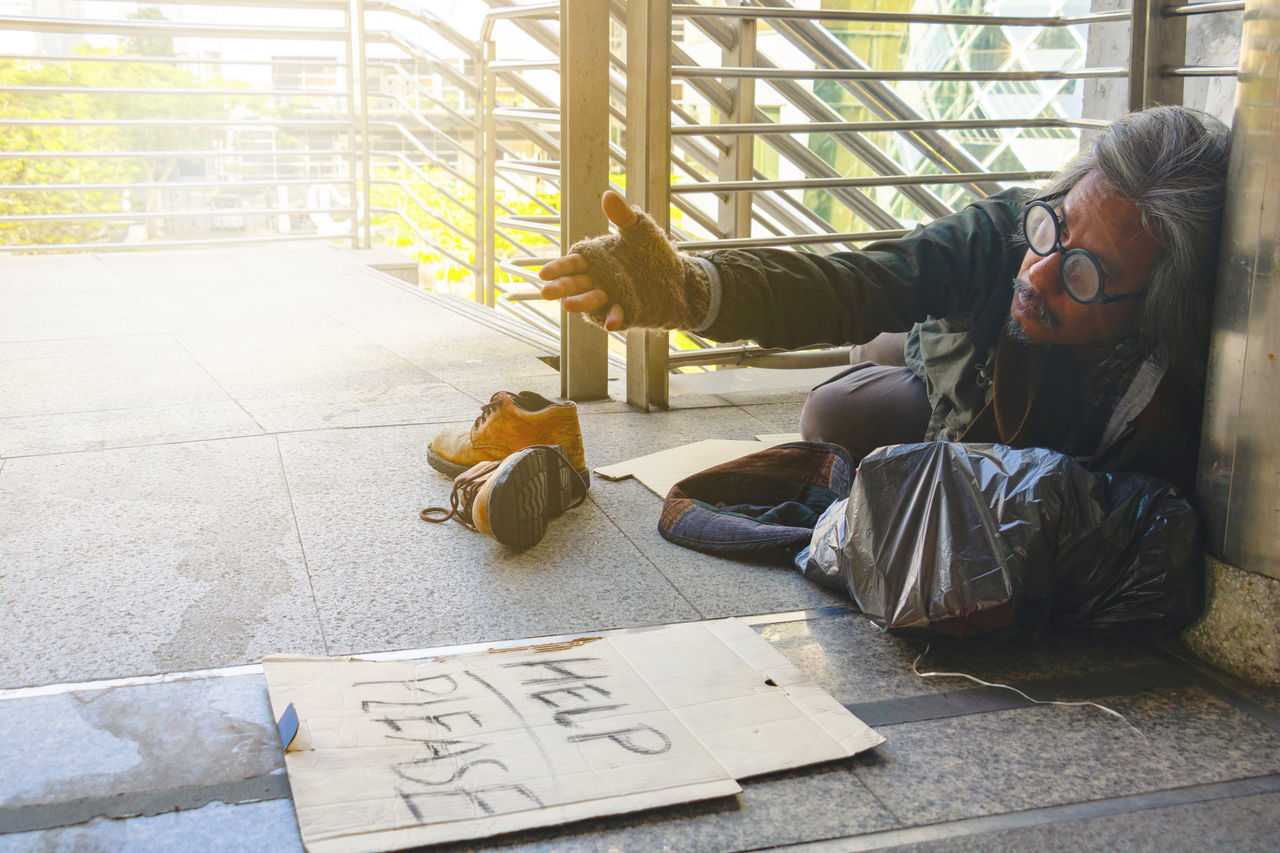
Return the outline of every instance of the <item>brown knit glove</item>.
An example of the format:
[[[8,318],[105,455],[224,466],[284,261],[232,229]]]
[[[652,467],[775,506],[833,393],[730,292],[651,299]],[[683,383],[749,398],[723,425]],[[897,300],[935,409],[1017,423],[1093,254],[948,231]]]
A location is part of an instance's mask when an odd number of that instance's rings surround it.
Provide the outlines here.
[[[686,329],[695,327],[706,317],[710,301],[710,283],[701,265],[679,251],[648,214],[637,206],[632,206],[639,219],[616,235],[610,234],[578,241],[569,248],[587,259],[592,281],[623,309],[623,328]],[[603,327],[609,305],[584,315],[595,324]]]

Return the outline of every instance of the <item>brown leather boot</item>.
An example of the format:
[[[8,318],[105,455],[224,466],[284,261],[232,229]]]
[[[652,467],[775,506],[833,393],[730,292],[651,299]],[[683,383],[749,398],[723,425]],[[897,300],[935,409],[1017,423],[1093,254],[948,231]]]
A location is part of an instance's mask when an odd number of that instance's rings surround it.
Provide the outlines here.
[[[572,467],[589,483],[576,405],[572,402],[556,403],[534,392],[524,391],[517,393],[499,391],[482,407],[481,414],[470,428],[455,427],[442,430],[433,438],[428,449],[428,462],[435,469],[451,477],[456,477],[481,461],[501,461],[517,450],[534,445],[558,445],[562,447]]]
[[[420,511],[420,517],[425,521],[440,523],[454,519],[470,529],[483,533],[512,548],[528,548],[540,541],[551,518],[582,503],[586,495],[586,481],[575,471],[561,446],[534,446],[517,451],[500,462],[488,461],[479,463],[456,477],[450,497],[450,507],[431,507]]]

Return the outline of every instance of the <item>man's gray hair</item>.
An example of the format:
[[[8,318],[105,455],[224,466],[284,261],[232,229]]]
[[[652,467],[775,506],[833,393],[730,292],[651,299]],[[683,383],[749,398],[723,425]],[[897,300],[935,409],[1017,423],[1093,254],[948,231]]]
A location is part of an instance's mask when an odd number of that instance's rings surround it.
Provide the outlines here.
[[[1223,123],[1208,114],[1185,107],[1160,106],[1128,114],[1110,125],[1091,145],[1040,189],[1035,197],[1051,202],[1059,201],[1088,173],[1099,168],[1112,185],[1139,208],[1144,226],[1162,248],[1145,281],[1146,293],[1141,310],[1139,332],[1142,344],[1183,381],[1196,382],[1203,380],[1231,132]]]

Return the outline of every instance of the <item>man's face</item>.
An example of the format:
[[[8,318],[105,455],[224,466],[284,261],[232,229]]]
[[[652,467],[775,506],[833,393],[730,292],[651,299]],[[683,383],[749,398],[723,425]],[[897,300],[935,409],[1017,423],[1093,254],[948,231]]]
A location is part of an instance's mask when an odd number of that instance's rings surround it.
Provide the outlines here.
[[[1105,292],[1109,295],[1127,294],[1139,290],[1160,249],[1155,239],[1143,228],[1138,207],[1119,193],[1098,169],[1081,178],[1055,211],[1061,223],[1060,239],[1064,249],[1083,248],[1094,254],[1105,272]],[[1078,347],[1114,343],[1137,332],[1140,300],[1085,304],[1075,301],[1062,286],[1059,270],[1063,255],[1056,251],[1043,258],[1028,249],[1014,284],[1011,319],[1027,338],[1040,342]]]

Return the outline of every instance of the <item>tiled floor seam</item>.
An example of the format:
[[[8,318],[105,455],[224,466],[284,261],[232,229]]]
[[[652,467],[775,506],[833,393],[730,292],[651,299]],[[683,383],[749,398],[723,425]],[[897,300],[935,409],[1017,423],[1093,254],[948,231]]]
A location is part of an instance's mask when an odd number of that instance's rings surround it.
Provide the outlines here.
[[[209,378],[212,383],[262,432],[267,432],[260,421],[252,415],[237,398],[228,391],[218,379],[198,357],[192,352],[179,335],[173,333],[172,338],[177,345]]]
[[[170,330],[162,334],[171,338],[174,342],[226,397],[232,403],[259,429],[260,433],[266,432],[262,425],[222,384],[196,355],[186,345],[179,335]],[[128,292],[157,324],[161,325],[160,321],[151,307],[133,288],[127,278],[117,275],[100,255],[93,255],[94,259],[102,269],[103,274],[111,276]]]
[[[635,540],[633,540],[611,515],[592,498],[591,503],[608,521],[614,528],[627,542],[638,555],[643,559],[667,582],[670,587],[689,607],[701,619],[707,619],[707,615],[690,600],[681,589],[662,569],[655,561],[648,556]]]
[[[0,689],[0,701],[25,699],[41,696],[111,689],[123,687],[249,676],[262,677],[263,669],[261,663],[175,672],[128,676],[90,681],[56,683]],[[543,643],[565,641],[583,633],[562,634],[502,641],[484,641],[443,646],[405,649],[357,654],[371,660],[410,660],[466,653],[525,644],[531,640]],[[739,617],[746,624],[757,627],[836,617],[852,613],[851,608],[839,605],[831,605],[821,608],[761,614]]]
[[[319,611],[319,607],[315,592],[314,583],[301,532],[288,475],[288,471],[283,456],[283,452],[279,442],[278,436],[273,436],[282,478],[284,483],[291,516],[294,526],[300,553],[308,581],[308,586],[311,600],[325,655],[329,655],[329,647],[323,620]]]
[[[1280,734],[1280,714],[1246,696],[1238,687],[1237,679],[1206,664],[1167,641],[1151,642],[1154,652],[1161,657],[1176,662],[1188,671],[1190,683],[1214,695],[1276,732]]]
[[[18,459],[51,457],[119,450],[174,446],[188,444],[256,438],[267,436],[276,437],[283,435],[308,434],[369,429],[389,429],[401,427],[424,426],[436,426],[446,424],[461,424],[466,422],[455,418],[450,419],[355,425],[331,426],[258,432],[239,435],[230,435],[130,444],[122,444],[103,447],[0,456],[0,459]],[[99,411],[129,411],[128,409]]]
[[[0,340],[0,345],[9,344],[25,344],[58,343],[70,341],[95,341],[118,340],[133,338],[151,338],[172,337],[172,331],[160,331],[158,332],[126,332],[115,334],[99,334],[95,335],[73,334],[55,337],[25,338],[14,340]]]
[[[745,849],[743,853],[762,850],[812,853],[869,851],[939,842],[1009,830],[1030,828],[1066,822],[1128,814],[1155,809],[1209,802],[1217,800],[1280,792],[1280,774],[1265,775],[1103,799],[1056,805],[999,814],[964,818],[956,820],[802,843],[794,845]]]
[[[746,405],[736,407],[740,410],[748,417],[760,424],[763,432],[767,433],[773,431],[773,426],[764,421],[755,415],[751,410],[751,406]]]
[[[513,324],[491,309],[483,308],[474,302],[461,297],[452,297],[431,292],[379,271],[374,271],[382,278],[394,285],[430,302],[443,309],[483,326],[507,335],[530,346],[555,352],[559,349],[554,338],[544,333],[539,333],[534,327],[523,328]]]
[[[443,300],[432,299],[433,294],[369,265],[357,263],[351,266],[362,274],[384,283],[393,285],[410,291],[445,309],[453,312],[478,326],[490,328],[510,338],[517,343],[539,349],[543,347],[518,334],[515,329],[509,328],[500,322],[487,323],[479,316],[474,316],[468,312],[461,310]],[[305,300],[314,308],[374,344],[393,354],[402,361],[434,378],[441,383],[466,396],[471,397],[465,391],[444,379],[429,372],[400,352],[369,335],[313,302]],[[477,404],[484,402],[476,399]]]
[[[686,596],[683,590],[665,573],[657,562],[644,553],[643,549],[627,533],[593,498],[592,503],[609,521],[617,531],[664,579],[676,594],[697,614],[699,619],[707,619],[708,615]],[[613,414],[630,414],[629,412],[607,413],[600,413],[600,415]],[[741,407],[731,405],[726,407],[741,410]]]
[[[346,328],[356,335],[390,353],[406,365],[425,374],[426,376],[466,397],[473,399],[478,405],[483,402],[474,398],[463,389],[426,369],[394,348],[375,338],[314,301],[303,298],[302,301],[340,325]],[[391,280],[403,287],[406,283],[364,264],[357,264],[353,266],[362,273],[374,273],[373,277],[384,281]],[[419,287],[412,290],[424,293]]]

